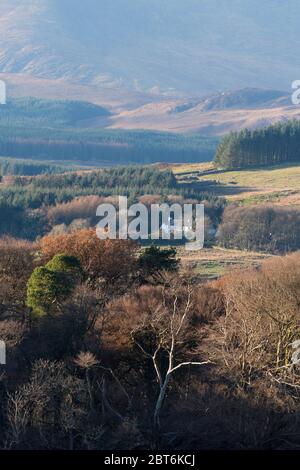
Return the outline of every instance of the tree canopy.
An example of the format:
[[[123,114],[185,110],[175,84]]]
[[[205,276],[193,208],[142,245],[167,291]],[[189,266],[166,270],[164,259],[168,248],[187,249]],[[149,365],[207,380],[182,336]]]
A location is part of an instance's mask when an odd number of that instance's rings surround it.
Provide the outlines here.
[[[215,162],[220,167],[228,169],[234,169],[274,165],[289,162],[300,162],[300,122],[296,120],[278,123],[265,128],[251,131],[246,129],[236,133],[231,133],[224,138],[219,145],[216,153]]]

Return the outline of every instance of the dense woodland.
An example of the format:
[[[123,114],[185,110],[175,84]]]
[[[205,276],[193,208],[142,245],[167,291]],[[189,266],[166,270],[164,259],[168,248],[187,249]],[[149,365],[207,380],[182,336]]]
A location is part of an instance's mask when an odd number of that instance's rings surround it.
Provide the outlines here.
[[[280,207],[272,205],[262,205],[250,207],[244,207],[236,204],[232,204],[227,206],[223,214],[222,221],[219,227],[218,238],[219,244],[228,248],[236,248],[244,250],[263,251],[273,253],[286,253],[292,251],[296,251],[300,249],[300,211],[296,208]]]
[[[34,176],[44,174],[62,173],[77,168],[73,165],[60,165],[53,163],[34,160],[28,159],[18,159],[14,158],[0,157],[0,176],[13,176],[17,175],[24,176]]]
[[[252,131],[245,129],[237,133],[232,133],[224,137],[218,147],[215,160],[217,166],[227,169],[235,169],[266,166],[292,162],[300,162],[300,122],[296,120],[281,123],[283,122],[265,128]]]
[[[7,449],[290,449],[300,446],[298,431],[300,415],[300,367],[292,364],[293,342],[299,339],[299,287],[300,265],[299,253],[267,262],[258,270],[234,271],[217,281],[205,284],[195,281],[191,272],[180,270],[173,250],[162,251],[154,246],[142,251],[134,243],[125,241],[100,241],[91,228],[72,233],[44,237],[37,244],[4,237],[0,242],[0,335],[7,345],[7,366],[1,366],[0,385],[0,448]]]
[[[22,130],[12,132],[11,136],[0,138],[0,154],[20,158],[30,158],[50,160],[56,160],[61,162],[70,161],[82,164],[127,164],[133,163],[142,164],[161,162],[208,161],[213,157],[216,142],[199,136],[184,136],[155,133],[146,131],[132,132],[129,138],[129,132],[115,131],[100,131],[96,133],[87,131],[52,131],[48,130],[43,132],[32,130]],[[5,128],[0,129],[1,134],[9,135],[9,130]]]

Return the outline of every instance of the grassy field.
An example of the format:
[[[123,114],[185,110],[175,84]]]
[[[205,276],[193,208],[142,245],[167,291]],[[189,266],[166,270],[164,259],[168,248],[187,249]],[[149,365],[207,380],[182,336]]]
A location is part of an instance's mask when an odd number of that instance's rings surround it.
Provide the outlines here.
[[[182,269],[187,268],[192,269],[195,274],[200,278],[209,280],[218,278],[230,270],[237,268],[256,267],[260,265],[265,260],[273,256],[269,254],[237,250],[225,249],[217,247],[204,249],[197,251],[187,251],[183,246],[177,250],[178,256],[179,259],[180,257]]]
[[[180,183],[200,187],[208,191],[224,197],[230,201],[238,201],[245,205],[270,203],[282,206],[300,206],[300,165],[285,165],[256,169],[236,171],[218,171],[214,173],[208,173],[215,170],[212,161],[211,163],[174,165],[170,167]],[[224,249],[216,247],[195,251],[186,251],[183,247],[178,249],[178,256],[181,260],[182,268],[192,269],[196,276],[204,280],[215,279],[221,276],[231,269],[258,266],[266,259],[273,255],[262,253]]]
[[[186,173],[202,172],[213,169],[213,167],[214,167],[212,162],[206,162],[202,163],[182,164],[176,164],[169,166],[175,175],[180,175]]]
[[[185,164],[171,166],[172,170],[180,182],[190,184],[191,180],[194,185],[198,183],[203,185],[205,182],[208,190],[225,197],[230,200],[239,200],[246,204],[257,204],[270,202],[282,205],[300,205],[300,165],[285,165],[255,169],[235,171],[221,171],[207,175],[208,170],[213,170],[213,163],[206,163],[204,164]]]

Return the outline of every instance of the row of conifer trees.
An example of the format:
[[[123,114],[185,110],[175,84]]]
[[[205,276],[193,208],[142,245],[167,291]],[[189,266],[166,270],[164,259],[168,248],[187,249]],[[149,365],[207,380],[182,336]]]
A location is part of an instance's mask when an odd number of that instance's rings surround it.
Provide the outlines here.
[[[230,169],[234,169],[265,166],[274,165],[286,162],[300,161],[300,122],[296,120],[283,122],[272,125],[263,129],[252,130],[244,129],[239,132],[229,134],[222,140],[218,147],[215,160],[217,165],[222,168]]]

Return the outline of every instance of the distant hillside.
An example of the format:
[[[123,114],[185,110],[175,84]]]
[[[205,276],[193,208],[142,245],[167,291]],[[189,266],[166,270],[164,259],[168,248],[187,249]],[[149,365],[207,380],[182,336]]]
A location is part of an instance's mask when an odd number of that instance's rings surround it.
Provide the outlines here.
[[[151,102],[129,110],[127,109],[113,115],[109,120],[109,126],[113,128],[162,130],[170,132],[197,132],[207,135],[223,135],[232,131],[238,131],[246,127],[250,129],[262,128],[280,121],[295,119],[300,119],[300,107],[292,105],[291,95],[282,91],[248,88],[240,90],[220,93],[199,99],[179,100],[165,100],[158,102]],[[92,125],[98,125],[95,120]]]
[[[254,88],[245,88],[240,90],[224,92],[210,96],[199,101],[198,105],[202,105],[202,110],[206,111],[227,109],[238,108],[242,108],[246,109],[250,108],[276,108],[280,106],[286,106],[291,104],[291,96],[282,91]]]
[[[80,101],[93,103],[109,111],[110,115],[87,105],[79,110],[83,117],[80,123],[71,117],[71,125],[101,128],[162,131],[176,133],[198,133],[209,136],[217,136],[245,128],[254,129],[290,119],[300,119],[300,107],[291,105],[289,89],[293,80],[297,79],[300,68],[298,22],[298,0],[230,0],[230,9],[226,0],[100,0],[0,0],[0,80],[6,80],[9,98],[22,98],[27,96],[64,101]],[[64,124],[69,117],[61,116]]]
[[[5,106],[0,106],[0,125],[4,126],[41,127],[49,126],[52,127],[57,127],[61,126],[70,127],[78,125],[83,121],[98,118],[106,118],[111,115],[108,110],[100,106],[90,103],[79,101],[69,101],[47,100],[32,98],[26,98],[12,99],[10,98]]]
[[[299,13],[299,0],[229,0],[114,0],[0,0],[0,72],[17,75],[22,74],[27,76],[91,86],[106,90],[123,90],[173,96],[184,94],[191,96],[204,95],[226,90],[250,87],[285,89],[298,77],[300,66],[299,48],[300,44],[298,19]]]
[[[240,90],[224,92],[212,95],[196,100],[196,99],[183,102],[170,110],[170,114],[183,113],[197,107],[200,110],[204,112],[215,110],[240,109],[265,108],[276,108],[280,106],[286,106],[291,104],[291,97],[286,93],[282,91],[272,90],[267,90],[255,88],[246,88]]]

